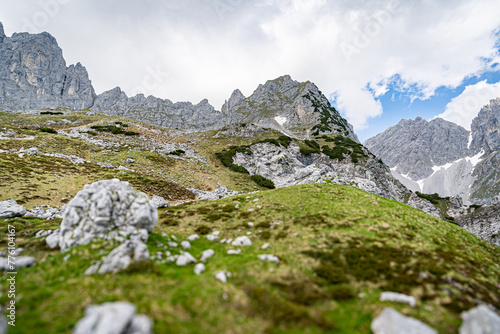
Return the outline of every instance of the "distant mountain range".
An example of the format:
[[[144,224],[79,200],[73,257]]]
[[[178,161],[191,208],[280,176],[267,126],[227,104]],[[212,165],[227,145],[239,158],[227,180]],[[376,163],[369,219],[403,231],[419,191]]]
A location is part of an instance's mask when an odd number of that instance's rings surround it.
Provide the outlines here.
[[[442,196],[459,196],[467,202],[485,204],[496,200],[500,190],[500,98],[496,98],[482,108],[477,116],[473,121],[469,131],[453,123],[438,118],[428,122],[419,117],[414,120],[404,120],[380,134],[364,142],[365,146],[384,161],[391,169],[393,175],[411,190],[430,194],[437,193]]]

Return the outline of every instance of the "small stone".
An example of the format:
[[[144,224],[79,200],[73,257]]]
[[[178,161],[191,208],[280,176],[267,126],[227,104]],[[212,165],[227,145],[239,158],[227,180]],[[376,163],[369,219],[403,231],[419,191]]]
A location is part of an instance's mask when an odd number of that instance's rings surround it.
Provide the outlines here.
[[[46,241],[47,244],[50,249],[53,249],[59,246],[59,241],[60,237],[59,230],[55,230],[58,232],[51,233],[51,234],[47,236]]]
[[[179,245],[175,242],[168,242],[168,246],[173,248],[177,248],[178,246]]]
[[[414,297],[412,296],[408,296],[400,293],[392,292],[382,292],[380,296],[380,301],[389,301],[409,304],[412,308],[416,306],[416,301]]]
[[[203,263],[199,263],[195,265],[194,269],[194,273],[197,275],[199,275],[206,270],[206,268],[204,264]]]
[[[223,283],[227,283],[227,279],[226,274],[224,271],[220,271],[215,274],[215,278]]]
[[[191,241],[191,242],[196,240],[200,238],[199,237],[197,234],[192,234],[194,235],[190,235],[186,240]]]
[[[280,263],[280,261],[278,257],[270,254],[260,254],[262,255],[258,255],[258,258],[263,261],[270,262]]]
[[[239,250],[228,250],[227,253],[229,255],[237,255],[241,253],[241,249],[237,249]]]
[[[252,244],[251,240],[246,236],[242,236],[235,239],[232,243],[233,246],[251,246]]]
[[[211,257],[215,254],[214,250],[210,249],[203,251],[200,261],[204,263],[205,263],[207,259]]]
[[[213,241],[217,239],[218,237],[214,235],[207,235],[206,237],[209,241]]]
[[[385,308],[380,315],[373,320],[371,324],[371,328],[374,334],[399,334],[403,333],[408,334],[438,334],[438,332],[422,322],[414,318],[405,316],[391,308]]]
[[[187,252],[184,252],[177,258],[176,265],[180,266],[184,266],[191,263],[196,263],[197,261],[191,254]]]
[[[169,206],[168,203],[163,197],[159,196],[152,196],[152,201],[156,206],[158,208],[164,208]]]
[[[191,247],[191,243],[190,245],[189,241],[182,241],[181,243],[181,247],[184,249],[190,249]]]
[[[265,250],[266,249],[270,247],[270,244],[268,243],[264,243],[266,244],[262,245],[261,249]]]

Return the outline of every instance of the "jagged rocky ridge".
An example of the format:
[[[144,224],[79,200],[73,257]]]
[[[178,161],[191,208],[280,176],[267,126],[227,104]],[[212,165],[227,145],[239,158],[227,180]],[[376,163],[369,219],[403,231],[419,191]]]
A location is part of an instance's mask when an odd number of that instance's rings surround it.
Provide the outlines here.
[[[500,163],[498,153],[500,146],[500,98],[490,101],[489,105],[482,108],[478,115],[473,121],[470,132],[456,124],[440,119],[435,119],[429,122],[419,118],[412,120],[402,120],[395,126],[374,137],[367,140],[364,144],[390,167],[394,176],[413,191],[420,191],[424,193],[437,193],[442,196],[459,196],[467,203],[471,202],[485,204],[494,202],[500,190]]]
[[[328,100],[312,82],[299,83],[286,75],[273,80],[267,81],[264,85],[260,85],[247,99],[239,90],[235,90],[219,111],[215,110],[206,99],[195,105],[188,102],[173,103],[169,100],[161,99],[150,96],[146,97],[141,94],[130,98],[118,87],[99,95],[96,100],[92,109],[114,115],[140,120],[165,127],[193,131],[202,131],[218,129],[237,123],[252,123],[264,128],[271,128],[295,137],[308,138],[312,135],[337,133],[358,141],[351,127],[330,104]]]
[[[19,110],[49,108],[64,107],[75,109],[89,108],[93,105],[96,95],[89,79],[86,69],[79,63],[67,67],[60,48],[55,38],[46,32],[39,34],[15,33],[11,38],[5,35],[2,24],[0,22],[0,104],[3,109]]]

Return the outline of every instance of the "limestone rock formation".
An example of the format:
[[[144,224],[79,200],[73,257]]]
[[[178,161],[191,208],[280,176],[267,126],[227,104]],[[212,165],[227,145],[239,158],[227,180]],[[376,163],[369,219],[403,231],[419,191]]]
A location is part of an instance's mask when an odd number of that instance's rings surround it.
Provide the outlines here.
[[[146,235],[152,231],[158,219],[158,214],[155,204],[143,193],[138,193],[126,182],[122,182],[117,179],[99,181],[85,186],[70,202],[64,212],[63,220],[61,224],[59,245],[62,251],[74,246],[87,244],[97,237],[106,237],[110,238],[123,237],[139,233],[144,229]]]
[[[6,200],[8,201],[4,201],[0,202],[0,219],[6,218],[10,218],[23,216],[26,212],[26,208],[24,206],[20,205],[14,200]]]
[[[61,50],[54,37],[45,32],[38,34],[16,33],[11,37],[4,36],[3,25],[0,29],[0,103],[3,109],[19,110],[64,107],[75,109],[80,109],[92,107],[96,95],[89,79],[86,69],[79,63],[67,67]]]
[[[125,302],[114,302],[112,303],[106,303],[99,305],[91,305],[86,308],[84,317],[78,321],[74,329],[73,334],[102,334],[106,333],[121,334],[151,334],[153,325],[151,321],[145,315],[137,315],[135,305]]]

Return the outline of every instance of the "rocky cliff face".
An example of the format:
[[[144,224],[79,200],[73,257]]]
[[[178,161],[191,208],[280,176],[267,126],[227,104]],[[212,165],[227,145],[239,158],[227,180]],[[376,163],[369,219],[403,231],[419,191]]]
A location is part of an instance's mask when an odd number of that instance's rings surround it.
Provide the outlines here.
[[[11,37],[5,36],[2,25],[0,31],[0,103],[3,109],[19,110],[64,107],[75,109],[81,109],[91,107],[96,96],[85,68],[80,63],[67,67],[60,48],[54,38],[49,33],[33,34],[23,33],[15,34]]]
[[[419,117],[414,120],[402,120],[395,126],[368,140],[363,144],[398,173],[402,175],[406,175],[411,179],[415,181],[423,179],[432,175],[434,166],[441,166],[455,161],[463,157],[468,155],[468,148],[469,132],[463,128],[453,123],[440,119],[436,119],[429,122]]]
[[[235,91],[222,108],[223,112],[227,112],[233,121],[253,123],[261,127],[272,128],[298,138],[306,138],[326,134],[339,134],[359,142],[350,124],[333,108],[328,100],[314,84],[309,82],[299,83],[286,75],[273,80],[268,81],[263,85],[259,85],[252,95],[246,99],[239,91]]]
[[[391,176],[390,169],[368,152],[359,161],[355,162],[349,157],[342,160],[333,159],[323,153],[303,154],[297,142],[292,142],[288,147],[267,143],[257,143],[249,147],[252,154],[244,153],[236,153],[232,163],[243,167],[253,175],[260,175],[273,181],[276,187],[284,187],[317,182],[330,183],[353,186],[374,194],[399,201],[420,209],[439,218],[439,212],[428,202],[418,197],[407,189],[399,182]]]
[[[473,121],[471,126],[472,136],[471,150],[476,153],[478,153],[482,150],[487,152],[500,150],[500,98],[491,100],[489,104],[483,107],[480,111],[478,115]]]

